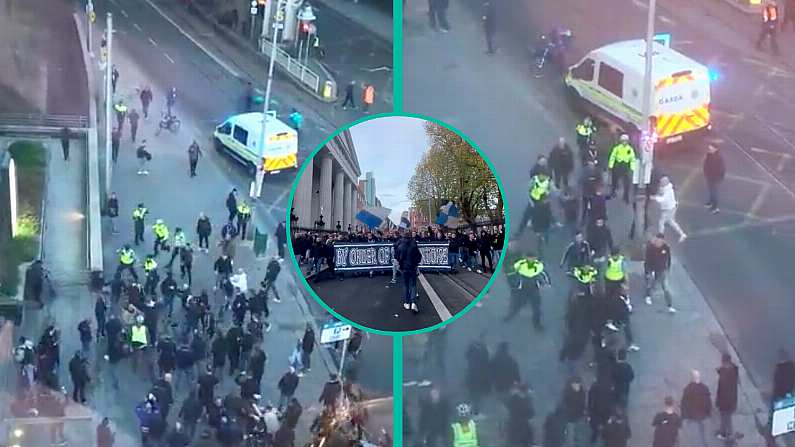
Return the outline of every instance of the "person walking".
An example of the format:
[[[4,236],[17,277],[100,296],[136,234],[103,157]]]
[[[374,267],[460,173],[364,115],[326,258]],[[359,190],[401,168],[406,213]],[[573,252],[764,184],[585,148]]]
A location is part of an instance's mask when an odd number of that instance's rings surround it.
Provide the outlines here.
[[[212,232],[212,225],[210,220],[208,216],[206,216],[204,212],[200,212],[197,222],[196,227],[196,232],[199,238],[199,244],[198,249],[208,253],[209,249],[209,237]]]
[[[452,417],[452,411],[450,403],[446,397],[442,395],[439,385],[433,385],[427,395],[421,396],[419,404],[419,422],[418,427],[419,431],[419,435],[423,445],[429,447],[439,447],[439,441],[441,441],[441,447],[446,447],[449,445],[448,432]]]
[[[233,188],[228,195],[225,204],[227,208],[228,212],[228,222],[231,224],[234,220],[238,210],[237,189]]]
[[[345,95],[344,100],[342,104],[342,109],[346,111],[349,103],[352,109],[356,109],[356,105],[354,99],[354,91],[356,84],[356,80],[351,80],[349,84],[345,87]]]
[[[94,311],[95,318],[97,326],[97,339],[106,336],[106,317],[108,309],[108,304],[103,293],[96,293],[97,297],[95,302]]]
[[[703,173],[705,178],[708,191],[708,199],[705,206],[709,208],[713,214],[719,213],[719,193],[718,189],[720,184],[724,179],[726,171],[724,160],[721,153],[716,146],[709,145],[708,150],[703,163]]]
[[[634,381],[635,375],[632,365],[628,362],[627,355],[627,350],[623,349],[619,349],[617,353],[616,360],[611,373],[614,386],[615,400],[617,406],[626,409],[628,405],[629,396],[631,383]]]
[[[277,252],[279,260],[283,260],[284,258],[285,248],[287,240],[286,223],[285,221],[280,221],[276,228],[275,233],[275,238],[277,242]]]
[[[278,383],[278,388],[280,392],[280,396],[278,406],[280,410],[285,408],[287,404],[294,395],[300,380],[294,368],[290,367],[287,372],[283,374]]]
[[[111,429],[110,422],[109,418],[104,417],[96,429],[96,443],[97,447],[113,447],[115,442],[115,432]]]
[[[203,154],[196,140],[193,140],[192,144],[189,146],[188,150],[190,173],[190,177],[196,177],[196,170],[199,158],[204,155]]]
[[[653,440],[652,447],[676,447],[678,443],[679,431],[682,425],[682,421],[680,417],[676,412],[674,398],[670,396],[666,396],[664,400],[664,409],[655,415],[652,421],[652,425],[654,428]]]
[[[63,127],[61,131],[61,135],[60,137],[64,161],[69,161],[70,146],[70,142],[71,134],[69,127]]]
[[[119,233],[117,226],[117,220],[119,213],[119,207],[118,200],[117,196],[115,192],[111,192],[106,205],[106,215],[110,218],[111,224],[111,230],[114,235]]]
[[[81,351],[76,351],[68,366],[70,375],[73,385],[73,390],[72,397],[74,402],[86,404],[87,400],[85,396],[85,390],[86,386],[90,380],[88,373],[86,362]]]
[[[671,259],[670,248],[664,239],[664,233],[659,233],[646,244],[644,264],[646,287],[646,295],[645,300],[647,305],[652,305],[652,292],[657,284],[662,288],[669,313],[675,313],[677,309],[673,308],[671,295],[667,285],[667,276],[670,270],[671,264]]]
[[[362,99],[363,109],[364,113],[369,113],[369,108],[373,105],[375,96],[375,88],[372,84],[368,83],[363,83],[362,88],[363,88],[362,93]]]
[[[138,147],[136,151],[136,156],[139,164],[138,175],[148,175],[149,173],[147,166],[148,162],[151,161],[152,156],[151,153],[146,150],[146,140],[144,139]]]
[[[517,260],[512,264],[513,272],[508,273],[508,278],[511,289],[511,306],[503,321],[507,322],[516,316],[521,308],[528,300],[531,307],[533,325],[536,332],[543,331],[541,304],[541,288],[548,286],[550,282],[548,274],[544,270],[544,265],[542,261],[532,256],[528,256]]]
[[[574,155],[572,149],[567,143],[565,137],[560,137],[557,144],[552,149],[549,156],[549,164],[553,175],[555,188],[559,190],[564,189],[569,186],[569,177],[574,168]]]
[[[629,440],[631,437],[631,430],[623,408],[616,407],[604,426],[602,432],[602,437],[604,441],[604,447],[627,447]]]
[[[496,30],[496,5],[495,0],[485,0],[482,5],[482,16],[481,18],[484,30],[487,49],[486,54],[490,55],[494,55],[497,49],[494,42],[494,37]]]
[[[718,381],[715,399],[715,404],[720,416],[720,425],[716,435],[721,440],[733,439],[735,436],[732,417],[737,408],[738,396],[739,372],[737,365],[733,363],[731,355],[727,353],[723,353],[721,357],[721,365],[716,369],[718,376]]]
[[[131,109],[128,115],[128,120],[130,124],[131,141],[135,144],[138,128],[138,124],[140,119],[140,115],[138,113],[136,109]]]
[[[449,5],[449,0],[428,0],[429,13],[429,20],[430,26],[434,31],[438,29],[443,32],[449,32],[450,28],[448,21],[446,12]]]
[[[661,176],[660,183],[659,193],[650,197],[650,198],[658,203],[660,207],[660,214],[657,226],[658,233],[664,233],[666,224],[670,225],[679,235],[679,243],[683,242],[688,236],[676,221],[677,201],[673,186],[668,176]]]
[[[681,412],[681,416],[685,424],[686,431],[691,439],[686,445],[693,446],[699,445],[703,447],[708,447],[707,443],[704,422],[711,416],[712,408],[712,402],[710,392],[707,386],[701,382],[700,372],[695,369],[691,371],[691,382],[684,388],[680,404]],[[695,441],[697,436],[700,441]]]
[[[567,384],[564,390],[560,406],[562,413],[562,418],[566,421],[565,428],[566,436],[567,440],[566,445],[585,446],[584,437],[586,419],[586,394],[583,387],[582,381],[577,375],[568,380]]]
[[[316,337],[313,329],[311,323],[307,322],[304,333],[301,340],[301,361],[302,369],[299,373],[299,377],[305,372],[311,371],[311,356],[314,350]]]
[[[111,134],[112,162],[117,163],[120,146],[121,138],[121,134],[120,130],[116,127],[114,127]]]
[[[324,410],[332,412],[336,411],[336,407],[341,396],[342,388],[338,375],[334,373],[329,373],[329,380],[325,383],[318,401],[323,404]]]
[[[413,233],[401,247],[397,255],[400,268],[404,282],[404,301],[403,305],[404,309],[409,310],[416,314],[420,313],[416,301],[416,289],[418,274],[418,267],[422,259],[422,255],[417,245]]]
[[[119,72],[116,66],[114,64],[112,67],[111,78],[112,90],[112,94],[116,94],[116,89],[119,76]]]
[[[612,182],[610,197],[615,197],[619,184],[623,183],[623,199],[626,204],[629,204],[629,197],[632,181],[632,177],[636,167],[636,158],[635,151],[630,142],[628,134],[621,134],[619,143],[614,146],[611,151],[608,162],[608,168],[611,172]]]
[[[148,119],[148,114],[149,106],[153,99],[153,95],[150,86],[144,86],[141,90],[140,95],[140,99],[142,106],[142,111],[145,119]]]
[[[237,234],[240,235],[240,240],[246,240],[247,228],[250,221],[252,215],[252,211],[250,205],[245,201],[240,201],[237,206]]]
[[[760,51],[762,50],[762,45],[766,39],[769,39],[773,54],[778,55],[779,53],[779,49],[777,41],[777,35],[779,23],[779,9],[775,0],[770,0],[765,3],[762,12],[762,20],[760,33],[756,42],[756,49]]]
[[[192,246],[190,242],[186,242],[185,246],[180,249],[180,268],[181,278],[184,279],[187,275],[187,283],[189,287],[192,285],[192,274],[193,254],[193,250]]]
[[[611,416],[614,406],[614,391],[610,377],[598,374],[596,381],[591,386],[588,393],[588,419],[591,430],[590,442],[593,444],[601,437],[603,428]]]

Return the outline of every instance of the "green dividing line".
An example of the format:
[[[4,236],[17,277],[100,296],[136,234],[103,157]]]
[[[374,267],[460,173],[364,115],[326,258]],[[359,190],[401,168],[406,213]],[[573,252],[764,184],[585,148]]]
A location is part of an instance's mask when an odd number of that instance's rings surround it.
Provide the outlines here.
[[[393,337],[393,443],[394,447],[403,447],[403,347],[402,336],[397,335]]]
[[[403,6],[404,0],[393,0],[393,93],[393,104],[394,112],[399,113],[403,112],[403,20]]]

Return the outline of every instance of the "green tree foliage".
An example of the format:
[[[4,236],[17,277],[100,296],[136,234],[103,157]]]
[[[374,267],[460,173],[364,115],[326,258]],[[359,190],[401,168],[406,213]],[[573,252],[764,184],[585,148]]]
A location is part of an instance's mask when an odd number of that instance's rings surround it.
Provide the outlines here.
[[[430,147],[416,167],[408,186],[408,194],[413,206],[425,212],[430,208],[432,221],[435,217],[438,209],[448,201],[453,201],[460,209],[461,219],[473,225],[478,217],[485,217],[497,222],[503,220],[503,199],[494,176],[485,161],[466,140],[451,130],[428,121],[424,126],[430,141]]]

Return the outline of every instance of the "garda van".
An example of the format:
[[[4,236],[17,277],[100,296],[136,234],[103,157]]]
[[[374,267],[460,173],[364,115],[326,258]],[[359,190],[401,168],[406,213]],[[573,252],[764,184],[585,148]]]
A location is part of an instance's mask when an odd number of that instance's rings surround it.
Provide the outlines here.
[[[645,62],[646,42],[642,40],[630,40],[610,44],[589,52],[580,62],[568,69],[564,81],[574,98],[597,117],[616,125],[625,131],[634,132],[647,127],[643,120],[643,83],[645,75]],[[708,68],[671,48],[654,41],[652,68],[652,115],[656,120],[656,129],[659,142],[670,144],[702,135],[711,128],[710,115],[710,78]]]
[[[213,134],[215,146],[217,150],[226,152],[255,172],[261,160],[264,160],[264,171],[273,175],[285,169],[297,168],[298,135],[295,130],[277,118],[274,113],[268,113],[265,129],[267,133],[264,150],[259,147],[261,139],[263,112],[252,112],[232,116],[216,128]]]

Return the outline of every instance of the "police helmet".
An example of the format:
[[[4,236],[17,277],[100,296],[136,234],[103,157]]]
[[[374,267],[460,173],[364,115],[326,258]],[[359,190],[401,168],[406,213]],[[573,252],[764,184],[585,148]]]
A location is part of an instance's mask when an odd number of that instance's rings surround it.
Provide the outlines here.
[[[624,142],[628,142],[629,140],[629,136],[626,134],[622,134],[620,137],[620,141]]]
[[[156,224],[163,224],[163,220],[161,219],[157,219],[156,222]]]
[[[457,412],[460,417],[469,417],[471,414],[471,409],[470,405],[466,403],[462,403],[457,406]]]

